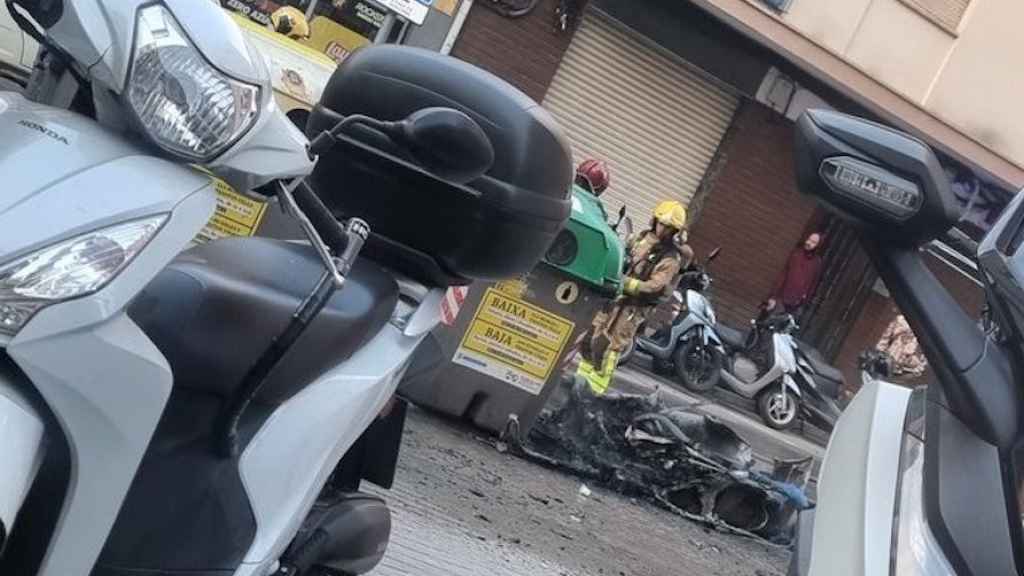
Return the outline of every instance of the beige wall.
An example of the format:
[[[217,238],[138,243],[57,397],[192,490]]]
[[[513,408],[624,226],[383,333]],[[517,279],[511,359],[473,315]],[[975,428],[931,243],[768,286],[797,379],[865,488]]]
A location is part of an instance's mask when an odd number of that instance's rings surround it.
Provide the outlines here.
[[[844,55],[853,38],[860,22],[873,0],[792,0],[792,4],[782,20],[823,47],[838,55]],[[756,5],[758,0],[747,0]]]
[[[928,93],[955,41],[955,36],[937,26],[898,0],[793,0],[789,10],[779,17],[785,24],[915,103],[923,104]],[[760,5],[760,0],[747,0],[756,5]]]
[[[869,75],[916,103],[923,104],[933,80],[940,70],[954,42],[953,36],[923,18],[916,12],[897,0],[872,0],[857,33],[852,39],[845,53],[847,60]],[[794,0],[803,3],[815,0]]]
[[[1024,165],[1024,57],[1023,39],[1024,4],[1021,0],[974,0],[974,6],[951,54],[926,101],[926,109],[971,135],[981,143],[1020,165]]]
[[[1021,24],[1024,20],[1024,0],[973,0],[956,34],[943,29],[898,0],[793,0],[787,12],[779,16],[766,8],[760,0],[744,0],[787,27],[904,98],[910,103],[1019,168],[1024,168],[1024,113],[1018,103],[1024,93],[1024,49],[1020,48]]]

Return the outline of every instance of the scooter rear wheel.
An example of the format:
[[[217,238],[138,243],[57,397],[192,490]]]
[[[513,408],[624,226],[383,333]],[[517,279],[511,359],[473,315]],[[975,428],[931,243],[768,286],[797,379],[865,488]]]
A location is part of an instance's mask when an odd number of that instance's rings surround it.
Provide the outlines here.
[[[723,353],[713,346],[706,346],[697,338],[692,338],[684,341],[677,347],[673,360],[677,377],[684,387],[695,392],[706,392],[712,390],[718,383],[721,377],[721,371],[724,361]]]

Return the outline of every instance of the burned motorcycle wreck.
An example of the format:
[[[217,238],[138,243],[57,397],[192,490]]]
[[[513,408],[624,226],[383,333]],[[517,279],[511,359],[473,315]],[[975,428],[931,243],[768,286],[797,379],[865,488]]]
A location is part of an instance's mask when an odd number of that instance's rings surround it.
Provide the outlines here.
[[[527,437],[515,447],[522,456],[542,464],[563,469],[628,495],[647,498],[680,515],[729,531],[785,545],[791,540],[797,512],[811,506],[804,489],[812,461],[777,462],[770,470],[758,470],[751,447],[726,425],[689,407],[665,407],[656,392],[649,396],[611,393],[599,398],[573,387],[559,408],[543,412]]]

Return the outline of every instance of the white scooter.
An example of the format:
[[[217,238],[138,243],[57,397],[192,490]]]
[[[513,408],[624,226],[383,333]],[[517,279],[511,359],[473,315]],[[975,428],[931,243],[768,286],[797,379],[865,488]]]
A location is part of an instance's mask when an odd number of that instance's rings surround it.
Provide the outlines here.
[[[981,328],[968,316],[928,268],[918,248],[945,235],[960,216],[943,169],[932,150],[923,142],[883,126],[833,112],[807,111],[797,123],[796,160],[800,188],[863,230],[861,241],[880,276],[916,334],[938,381],[915,390],[869,378],[840,418],[830,440],[819,477],[817,509],[801,514],[799,536],[790,570],[792,576],[958,575],[971,576],[1024,574],[1024,533],[1021,514],[1022,464],[1021,456],[1024,298],[1024,251],[1019,250],[1024,216],[1024,194],[1018,194],[980,245],[977,258],[993,315]]]
[[[383,556],[390,528],[389,510],[379,498],[324,489],[338,462],[388,403],[417,345],[438,322],[445,287],[452,282],[517,274],[533,267],[570,212],[570,149],[551,118],[511,86],[467,64],[421,50],[381,47],[362,51],[337,70],[314,116],[321,124],[310,143],[275,106],[265,65],[217,3],[193,0],[7,0],[20,22],[45,45],[25,97],[0,92],[0,529],[0,574],[23,576],[231,575],[235,576],[363,574]],[[211,242],[183,252],[214,212],[215,185],[197,164],[239,189],[272,196],[296,219],[308,243],[249,238]],[[472,224],[431,231],[417,199],[398,210],[400,194],[446,204],[438,209]],[[479,239],[481,232],[510,235],[492,247]]]
[[[727,360],[721,370],[721,382],[741,396],[756,400],[758,412],[764,422],[774,429],[789,429],[799,422],[802,390],[794,378],[798,371],[797,346],[792,333],[798,328],[792,315],[782,314],[759,320],[754,327],[758,336],[758,341],[748,347],[743,334],[720,325],[717,332],[727,347]],[[759,361],[754,359],[757,354],[764,357]]]

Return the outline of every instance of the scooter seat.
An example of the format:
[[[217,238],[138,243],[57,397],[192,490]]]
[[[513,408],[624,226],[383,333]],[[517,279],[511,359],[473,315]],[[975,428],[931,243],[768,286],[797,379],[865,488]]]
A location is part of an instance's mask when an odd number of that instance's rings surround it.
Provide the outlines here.
[[[716,333],[718,334],[724,345],[731,349],[741,349],[745,347],[746,343],[746,334],[743,332],[732,328],[723,324],[718,324],[715,328]]]
[[[299,304],[312,291],[324,268],[315,250],[309,245],[259,238],[219,240],[190,249],[179,256],[153,280],[128,309],[131,316],[167,358],[175,378],[174,385],[228,398],[236,391],[247,371],[288,323]],[[342,290],[333,297],[271,373],[257,400],[273,404],[283,402],[335,365],[347,359],[386,325],[397,303],[399,291],[393,276],[372,262],[361,258],[353,267]]]
[[[842,384],[844,381],[844,376],[840,371],[825,361],[822,355],[814,348],[801,342],[799,345],[812,368],[818,375],[832,381],[837,384]]]

